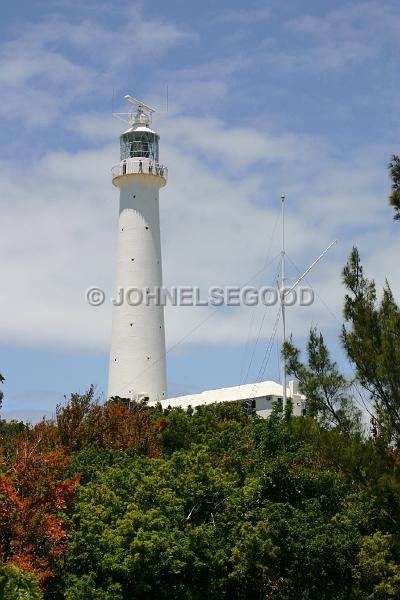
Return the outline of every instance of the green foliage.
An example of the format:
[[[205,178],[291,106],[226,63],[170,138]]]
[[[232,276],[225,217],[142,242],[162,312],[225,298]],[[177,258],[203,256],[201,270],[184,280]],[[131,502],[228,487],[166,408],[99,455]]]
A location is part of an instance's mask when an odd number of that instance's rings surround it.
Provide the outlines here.
[[[354,247],[343,272],[343,281],[349,293],[345,296],[344,315],[347,324],[342,331],[342,341],[348,356],[355,367],[357,378],[363,387],[368,390],[375,405],[381,428],[389,439],[393,438],[398,444],[400,440],[400,310],[394,299],[392,292],[388,284],[384,288],[381,302],[377,301],[375,283],[365,277],[358,250]]]
[[[287,362],[288,373],[295,375],[299,382],[299,389],[307,397],[307,414],[313,417],[318,417],[322,424],[339,426],[343,431],[349,431],[359,425],[360,418],[348,394],[348,384],[345,378],[339,371],[336,363],[332,361],[321,333],[317,333],[316,329],[311,329],[307,346],[307,366],[300,361],[300,351],[293,346],[292,342],[288,342],[284,345],[283,352]]]
[[[68,599],[139,600],[143,598],[210,599],[274,598],[285,600],[346,600],[357,590],[363,593],[369,583],[355,576],[362,568],[361,552],[365,541],[379,526],[384,536],[389,532],[391,521],[400,511],[390,498],[395,491],[395,460],[388,466],[383,457],[371,468],[374,476],[385,471],[383,481],[370,486],[367,470],[370,453],[379,451],[358,433],[348,432],[345,439],[338,428],[325,427],[311,418],[287,418],[276,408],[268,421],[248,414],[241,405],[212,405],[193,413],[176,409],[152,414],[161,423],[162,456],[148,457],[130,453],[103,453],[100,457],[91,451],[79,451],[71,461],[85,473],[70,517],[74,528],[66,552],[60,561],[56,578],[59,597]],[[360,460],[359,469],[366,471],[358,483],[346,468],[348,457],[343,449],[344,438]],[[385,497],[384,511],[380,506]]]
[[[0,598],[3,600],[41,600],[43,597],[40,588],[38,580],[35,576],[28,572],[24,572],[13,566],[5,566],[0,564]]]
[[[120,453],[111,448],[98,448],[94,446],[89,446],[72,454],[70,463],[67,472],[69,476],[73,476],[75,473],[79,473],[80,483],[83,484],[93,481],[97,478],[97,474],[102,472],[107,466],[111,466],[116,459],[120,456]]]
[[[26,442],[35,448],[39,439],[48,456],[68,446],[70,450],[65,475],[69,479],[79,472],[80,482],[73,503],[60,503],[59,513],[53,516],[65,522],[66,544],[52,559],[51,572],[43,581],[45,600],[140,600],[150,598],[233,600],[269,598],[279,600],[339,600],[396,597],[399,576],[400,462],[398,452],[373,438],[367,440],[356,426],[344,429],[330,417],[293,417],[289,408],[286,414],[276,405],[266,421],[250,413],[245,406],[233,403],[208,406],[195,411],[141,407],[139,411],[131,411],[119,401],[112,402],[111,415],[133,415],[133,423],[158,434],[158,454],[145,454],[129,443],[122,447],[109,438],[109,430],[99,426],[93,444],[86,423],[92,419],[90,405],[82,412],[79,397],[71,410],[61,415],[62,431],[74,436],[73,423],[77,424],[76,438],[60,442],[61,432],[47,422],[9,438],[9,445],[17,444],[17,453],[6,455],[5,467],[23,459]],[[336,376],[334,363],[322,352],[324,368],[319,370],[319,359],[306,364],[306,371]],[[10,515],[7,502],[1,510],[0,534],[10,530]],[[40,504],[42,487],[37,475],[30,479]],[[17,493],[4,478],[3,495]],[[30,553],[26,565],[34,565],[40,548]],[[30,530],[34,525],[33,507],[26,514]],[[21,510],[26,510],[23,488],[19,488]],[[40,513],[39,525],[49,522],[50,514]],[[323,339],[316,335],[316,350],[321,354]],[[103,414],[95,404],[94,416]],[[27,478],[32,471],[23,463]],[[339,401],[333,405],[335,411],[341,410]]]
[[[215,471],[200,448],[189,457],[177,455],[170,463],[163,459],[127,458],[108,468],[100,475],[97,481],[82,488],[73,517],[77,529],[65,558],[68,575],[66,581],[68,591],[67,598],[128,598],[135,589],[135,598],[164,597],[185,598],[188,588],[197,589],[197,597],[206,593],[213,573],[218,572],[218,556],[221,552],[218,547],[215,529],[206,519],[211,520],[212,505],[223,500],[225,487]],[[188,473],[188,465],[195,471],[189,479],[181,476]],[[88,576],[92,582],[83,596]],[[210,598],[219,597],[216,589]]]
[[[10,460],[15,455],[16,449],[16,440],[21,436],[28,433],[29,427],[28,425],[20,421],[13,420],[7,421],[0,419],[0,456],[2,455]]]
[[[219,449],[224,443],[229,445],[231,437],[236,435],[240,437],[243,427],[247,421],[247,413],[244,405],[233,403],[222,403],[209,406],[201,406],[197,408],[195,414],[191,409],[187,412],[180,408],[165,411],[166,418],[161,436],[163,451],[168,454],[177,450],[188,448],[194,443],[200,443],[204,442],[216,444]],[[210,439],[210,431],[215,434]],[[188,419],[192,414],[193,418]]]
[[[400,596],[400,576],[399,549],[394,547],[394,541],[393,536],[378,531],[373,534],[364,538],[353,569],[353,573],[355,582],[355,588],[353,594],[353,598],[369,600],[379,600],[398,599]]]
[[[391,193],[389,197],[389,201],[390,205],[394,207],[394,220],[400,220],[400,157],[395,155],[391,156],[391,161],[388,166],[391,179],[392,183],[392,188]]]

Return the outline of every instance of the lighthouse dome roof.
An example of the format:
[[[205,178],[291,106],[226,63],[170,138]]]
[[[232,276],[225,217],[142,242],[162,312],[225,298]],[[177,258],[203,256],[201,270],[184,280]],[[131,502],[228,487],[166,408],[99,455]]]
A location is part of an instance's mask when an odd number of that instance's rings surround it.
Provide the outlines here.
[[[148,127],[143,125],[138,125],[136,124],[134,125],[125,131],[124,131],[122,135],[132,132],[140,132],[153,133],[153,134],[158,136],[158,135],[155,131]]]

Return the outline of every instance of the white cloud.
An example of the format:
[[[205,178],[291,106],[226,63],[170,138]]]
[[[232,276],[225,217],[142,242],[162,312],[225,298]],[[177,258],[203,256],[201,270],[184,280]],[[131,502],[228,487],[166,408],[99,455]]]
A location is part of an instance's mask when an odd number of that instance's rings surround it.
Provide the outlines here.
[[[395,292],[400,289],[393,258],[397,230],[385,231],[385,223],[391,219],[385,208],[385,171],[378,158],[387,156],[387,149],[368,148],[349,157],[335,158],[335,152],[320,141],[293,135],[272,136],[265,132],[225,126],[222,122],[207,118],[181,118],[177,116],[168,123],[160,119],[162,138],[162,158],[170,168],[170,183],[161,193],[161,210],[165,285],[199,285],[204,293],[213,285],[245,285],[263,266],[270,245],[270,258],[279,254],[279,231],[271,240],[271,232],[279,211],[279,198],[283,180],[288,198],[287,251],[302,270],[338,235],[340,244],[309,277],[334,312],[341,315],[340,271],[354,239],[360,247],[367,267],[374,273],[379,258],[380,272],[390,273]],[[0,242],[1,259],[8,264],[8,272],[0,293],[0,335],[4,341],[63,348],[108,350],[112,312],[108,304],[100,308],[91,308],[85,303],[84,291],[93,284],[104,287],[109,298],[113,286],[118,192],[112,188],[109,176],[111,166],[117,161],[118,143],[116,138],[113,143],[96,149],[70,153],[50,152],[32,166],[27,178],[17,176],[20,165],[5,163],[1,164],[3,231]],[[251,309],[221,309],[184,340],[183,344],[241,344],[247,339]],[[167,309],[167,333],[169,346],[179,341],[213,310],[198,308]],[[332,329],[338,326],[320,302],[311,308],[290,310],[289,327],[299,335],[305,334],[312,321]],[[272,285],[274,269],[272,265],[253,283]],[[269,308],[262,337],[269,339],[275,311]],[[96,129],[96,115],[88,115],[89,138]],[[258,334],[254,328],[252,339]]]
[[[19,177],[21,165],[2,163],[2,222],[3,234],[0,241],[1,257],[7,264],[7,275],[0,293],[0,302],[2,309],[2,339],[21,344],[52,346],[98,348],[100,338],[105,343],[108,331],[96,332],[97,324],[92,318],[93,313],[84,302],[84,292],[89,285],[106,285],[108,273],[112,274],[111,253],[103,248],[112,245],[112,230],[104,226],[107,213],[112,220],[115,206],[107,175],[113,152],[105,148],[98,151],[82,152],[74,156],[63,153],[47,155],[30,169],[29,177]]]
[[[73,101],[97,95],[103,96],[105,90],[110,90],[113,83],[123,71],[125,80],[130,71],[140,68],[154,68],[155,61],[170,48],[184,41],[193,40],[195,36],[156,16],[146,18],[138,7],[125,11],[121,27],[109,29],[92,20],[86,20],[79,23],[72,23],[60,17],[52,15],[38,24],[26,23],[15,38],[4,42],[0,47],[0,74],[3,84],[0,114],[5,118],[14,120],[18,118],[30,126],[40,127],[53,122],[63,114]]]

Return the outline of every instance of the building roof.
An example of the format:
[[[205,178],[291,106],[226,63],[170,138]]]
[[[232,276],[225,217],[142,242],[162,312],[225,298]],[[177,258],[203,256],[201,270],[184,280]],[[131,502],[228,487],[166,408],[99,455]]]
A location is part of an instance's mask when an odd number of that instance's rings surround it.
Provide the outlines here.
[[[185,409],[190,406],[194,407],[202,405],[207,405],[215,403],[234,401],[240,401],[268,396],[282,397],[282,385],[273,381],[266,381],[255,383],[218,389],[208,390],[195,394],[166,399],[161,401],[162,407],[180,407]],[[287,397],[291,396],[290,385],[287,389]],[[157,404],[151,402],[148,404]]]
[[[121,134],[122,135],[132,132],[143,132],[150,133],[154,134],[159,137],[159,134],[147,126],[139,124],[135,124]]]

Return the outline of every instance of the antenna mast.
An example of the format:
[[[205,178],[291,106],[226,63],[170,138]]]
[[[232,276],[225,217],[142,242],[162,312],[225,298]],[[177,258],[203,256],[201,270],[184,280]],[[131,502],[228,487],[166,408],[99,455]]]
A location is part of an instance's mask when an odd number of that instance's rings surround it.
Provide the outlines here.
[[[285,289],[286,274],[285,271],[285,259],[286,255],[285,246],[285,195],[281,194],[281,201],[282,238],[281,261],[280,292],[281,311],[282,319],[282,331],[280,352],[281,356],[281,369],[282,395],[282,409],[285,410],[287,401],[287,391],[286,382],[287,378],[286,367],[286,360],[283,354],[283,347],[286,341],[286,311],[285,298],[303,279],[325,255],[333,245],[337,243],[335,239],[314,261],[289,289]]]
[[[280,295],[282,322],[281,352],[281,370],[282,392],[283,392],[282,399],[282,410],[285,411],[287,398],[286,379],[286,360],[283,354],[283,347],[286,341],[286,325],[285,302],[285,196],[283,193],[281,196],[282,230],[282,238],[281,261]]]

